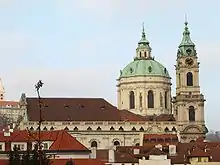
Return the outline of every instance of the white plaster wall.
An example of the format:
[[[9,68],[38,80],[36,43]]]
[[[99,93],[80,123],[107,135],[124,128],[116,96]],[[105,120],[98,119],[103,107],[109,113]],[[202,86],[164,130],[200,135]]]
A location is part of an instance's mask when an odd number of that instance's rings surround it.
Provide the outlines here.
[[[120,110],[125,109],[137,114],[144,115],[151,115],[156,114],[158,115],[164,113],[169,113],[171,108],[171,83],[170,78],[167,78],[159,76],[155,76],[147,77],[140,76],[138,77],[121,78],[118,83],[118,107]],[[154,94],[154,108],[148,108],[147,95],[149,90],[152,90]],[[135,95],[135,107],[134,109],[130,109],[129,102],[129,95],[130,91],[134,91]],[[167,108],[165,108],[165,101],[164,97],[166,91],[168,96],[167,99]],[[163,99],[162,98],[163,104],[161,108],[160,99],[160,93],[162,93]],[[140,93],[142,96],[142,106],[140,106]]]
[[[177,122],[159,122],[155,121],[149,122],[112,122],[108,121],[110,122],[42,122],[42,130],[45,126],[49,131],[52,126],[55,130],[62,130],[66,127],[68,127],[69,131],[69,132],[72,136],[76,137],[76,139],[88,148],[92,147],[91,146],[91,143],[94,139],[98,144],[98,149],[106,149],[112,146],[115,140],[120,141],[120,145],[131,146],[135,145],[137,143],[143,144],[143,134],[154,133],[165,133],[164,129],[167,127],[170,131],[171,131],[174,126],[178,130],[176,123]],[[28,123],[23,123],[20,125],[20,129],[26,129],[28,126],[29,130],[32,127],[35,131],[38,127],[38,123],[36,122],[26,122]],[[111,126],[115,128],[115,131],[110,131]],[[78,127],[78,131],[74,131],[74,127]],[[88,127],[92,128],[92,131],[88,131],[87,129]],[[125,130],[123,131],[119,131],[120,126],[121,127]],[[102,130],[100,131],[96,130],[99,126]],[[137,131],[132,131],[133,126],[134,127],[135,127]],[[141,127],[145,130],[143,131],[138,131]]]

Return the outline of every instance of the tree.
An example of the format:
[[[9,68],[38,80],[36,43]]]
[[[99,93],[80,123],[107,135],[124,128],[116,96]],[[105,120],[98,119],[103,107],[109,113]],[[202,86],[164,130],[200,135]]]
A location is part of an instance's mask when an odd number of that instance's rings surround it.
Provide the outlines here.
[[[68,159],[70,160],[67,160],[66,165],[74,165],[74,163],[72,159]]]
[[[9,152],[8,157],[9,157],[9,161],[8,165],[39,165],[40,157],[41,155],[41,165],[51,165],[49,157],[47,156],[45,152],[38,150],[39,149],[35,147],[35,149],[31,151],[30,149],[26,150],[22,155],[20,152],[15,146],[13,150]]]
[[[19,152],[17,147],[14,147],[12,151],[9,152],[9,165],[20,165],[21,163],[20,158],[21,160]]]

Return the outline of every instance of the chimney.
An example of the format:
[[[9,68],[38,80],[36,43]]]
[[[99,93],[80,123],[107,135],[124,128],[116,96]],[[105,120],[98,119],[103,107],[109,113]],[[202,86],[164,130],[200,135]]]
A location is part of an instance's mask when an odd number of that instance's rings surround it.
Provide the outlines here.
[[[178,142],[180,142],[181,138],[180,133],[180,131],[177,131]]]
[[[10,136],[10,132],[6,130],[4,130],[4,135],[5,137],[9,137]]]
[[[12,134],[14,127],[13,126],[15,125],[11,124],[12,125],[9,125],[8,129],[9,127],[9,132],[11,132]]]
[[[176,145],[169,145],[169,155],[176,155]]]
[[[136,155],[140,154],[140,149],[138,148],[134,148],[133,150],[133,154]]]
[[[109,151],[109,156],[108,154],[109,159],[109,163],[114,163],[115,161],[115,152],[114,148],[110,148]]]
[[[92,147],[91,150],[91,156],[90,154],[91,159],[96,159],[96,147]]]

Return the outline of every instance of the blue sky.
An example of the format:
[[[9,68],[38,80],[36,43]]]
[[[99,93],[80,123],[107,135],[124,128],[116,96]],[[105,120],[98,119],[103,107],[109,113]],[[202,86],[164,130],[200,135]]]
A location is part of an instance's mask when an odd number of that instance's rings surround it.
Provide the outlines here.
[[[153,56],[167,67],[172,77],[173,89],[173,94],[175,87],[175,67],[177,47],[181,40],[184,26],[184,20],[185,14],[187,14],[192,40],[195,42],[200,62],[201,62],[200,77],[201,90],[207,100],[205,107],[206,121],[209,129],[219,130],[218,124],[220,113],[220,109],[218,104],[220,88],[219,84],[220,80],[219,72],[220,52],[220,13],[219,9],[220,3],[218,0],[203,1],[177,0],[104,0],[40,0],[36,1],[30,0],[0,0],[0,48],[1,66],[0,75],[3,81],[6,92],[6,96],[8,100],[18,100],[23,91],[29,96],[37,96],[33,85],[41,78],[45,84],[41,92],[43,96],[67,97],[103,97],[112,103],[116,105],[116,80],[119,75],[119,70],[131,61],[135,55],[135,50],[140,37],[142,22],[145,22],[145,27],[148,39],[151,44]]]

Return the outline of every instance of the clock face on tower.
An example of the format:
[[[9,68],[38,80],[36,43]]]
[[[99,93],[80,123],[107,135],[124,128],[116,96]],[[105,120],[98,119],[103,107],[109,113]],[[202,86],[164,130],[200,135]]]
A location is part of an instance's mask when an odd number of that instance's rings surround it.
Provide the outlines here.
[[[194,62],[192,58],[187,58],[185,61],[186,64],[191,66],[191,64],[192,66]]]

